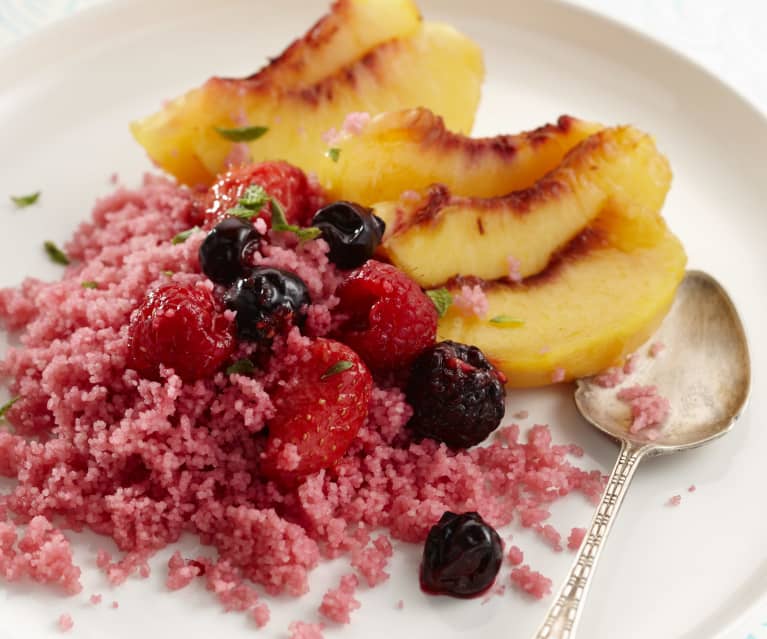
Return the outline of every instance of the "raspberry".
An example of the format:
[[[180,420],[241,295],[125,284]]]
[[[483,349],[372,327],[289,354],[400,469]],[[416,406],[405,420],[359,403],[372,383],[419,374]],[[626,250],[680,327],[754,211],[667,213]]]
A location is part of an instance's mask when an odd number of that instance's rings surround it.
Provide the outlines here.
[[[352,273],[338,288],[337,295],[341,299],[337,310],[347,318],[339,328],[339,339],[357,351],[369,367],[376,372],[386,372],[406,368],[421,351],[434,343],[436,334],[438,316],[434,305],[415,282],[393,266],[369,259],[361,268]]]
[[[171,368],[185,381],[189,382],[212,375],[233,353],[235,342],[231,323],[217,308],[213,296],[207,289],[170,283],[151,291],[132,314],[129,325],[129,349],[128,366],[138,371],[142,376],[152,379],[159,379],[159,365]]]
[[[205,202],[209,228],[225,218],[228,210],[235,206],[247,187],[253,184],[257,184],[264,188],[268,194],[280,202],[284,208],[288,222],[303,226],[310,224],[313,214],[323,204],[323,199],[317,188],[311,184],[302,170],[284,161],[274,161],[242,166],[221,175],[209,190]],[[269,207],[264,207],[262,216],[269,223],[271,214]]]
[[[444,340],[422,353],[414,361],[406,391],[407,399],[415,411],[408,424],[416,433],[445,443],[452,448],[467,448],[481,442],[498,427],[505,413],[505,376],[493,367],[478,348]]]
[[[369,372],[357,354],[345,345],[331,340],[320,338],[312,343],[305,358],[290,370],[290,375],[271,397],[277,413],[268,423],[269,433],[266,451],[262,459],[261,471],[267,476],[278,479],[294,479],[331,466],[345,453],[367,416],[369,400],[372,390],[372,379]]]

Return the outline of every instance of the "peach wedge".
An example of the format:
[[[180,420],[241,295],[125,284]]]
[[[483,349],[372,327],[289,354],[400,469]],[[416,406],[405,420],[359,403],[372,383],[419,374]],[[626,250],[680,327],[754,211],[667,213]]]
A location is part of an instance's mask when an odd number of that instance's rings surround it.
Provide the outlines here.
[[[421,20],[418,8],[412,0],[336,0],[328,14],[321,18],[305,35],[294,42],[281,54],[249,79],[283,89],[309,87],[341,68],[358,60],[375,47],[391,39],[413,36],[420,26]]]
[[[423,199],[411,204],[409,210],[405,203],[377,205],[374,212],[386,222],[390,231],[381,248],[389,260],[425,288],[439,287],[455,275],[470,275],[486,280],[493,280],[513,275],[512,279],[533,275],[545,268],[555,253],[586,227],[609,205],[618,205],[642,218],[660,209],[670,185],[671,173],[665,157],[659,153],[649,136],[631,127],[620,127],[601,131],[580,144],[567,155],[562,164],[531,187],[502,197],[485,199],[454,196],[441,187],[433,187]]]
[[[448,130],[443,119],[425,108],[416,108],[379,115],[356,135],[347,134],[334,144],[337,160],[320,165],[318,172],[321,183],[334,199],[345,199],[369,205],[377,202],[397,200],[404,191],[421,191],[436,183],[445,185],[452,194],[486,198],[498,196],[528,187],[559,165],[566,152],[603,127],[563,115],[558,122],[516,135],[502,135],[486,138],[472,138]]]
[[[543,274],[518,285],[496,282],[487,285],[488,311],[484,318],[467,317],[453,306],[440,321],[438,337],[476,345],[506,374],[511,387],[539,386],[595,374],[620,361],[649,338],[670,308],[677,287],[684,275],[686,259],[684,250],[677,238],[668,229],[658,215],[655,219],[658,235],[653,244],[639,246],[629,251],[620,249],[597,230],[582,236]],[[614,235],[622,229],[630,236],[633,225],[624,220],[609,220]]]
[[[331,162],[324,154],[328,146],[322,139],[325,132],[340,125],[350,112],[365,111],[374,114],[420,105],[436,110],[443,116],[447,125],[460,131],[469,132],[479,100],[484,71],[481,51],[473,42],[449,26],[426,23],[412,37],[391,40],[376,47],[359,60],[339,69],[307,88],[283,89],[257,80],[214,78],[170,103],[159,112],[133,124],[132,133],[155,162],[183,183],[194,185],[211,183],[215,175],[234,163],[281,158],[311,172],[316,172],[321,163]],[[236,143],[224,138],[217,129],[235,128],[244,126],[264,126],[269,130],[254,141]]]

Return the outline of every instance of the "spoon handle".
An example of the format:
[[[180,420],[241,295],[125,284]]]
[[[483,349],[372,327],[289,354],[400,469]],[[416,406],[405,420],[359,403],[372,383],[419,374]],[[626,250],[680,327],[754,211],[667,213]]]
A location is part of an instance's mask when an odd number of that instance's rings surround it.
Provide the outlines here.
[[[649,448],[645,445],[639,445],[624,440],[621,448],[620,455],[614,467],[587,536],[581,546],[577,557],[564,584],[557,595],[548,612],[545,620],[535,635],[535,639],[574,639],[581,612],[601,550],[618,512],[638,464]]]

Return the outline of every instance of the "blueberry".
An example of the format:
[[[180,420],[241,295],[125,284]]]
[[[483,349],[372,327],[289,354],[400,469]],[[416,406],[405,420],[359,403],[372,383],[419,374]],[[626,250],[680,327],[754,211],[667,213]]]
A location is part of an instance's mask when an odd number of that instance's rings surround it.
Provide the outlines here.
[[[372,213],[372,209],[367,208],[355,203],[346,201],[337,201],[318,211],[313,218],[312,225],[321,229],[323,238],[327,241],[330,247],[329,259],[341,269],[351,269],[360,266],[370,259],[381,241],[385,230],[385,223]]]
[[[210,232],[200,247],[199,254],[199,259],[201,267],[206,276],[214,282],[224,285],[230,285],[239,277],[243,275],[246,269],[244,262],[247,252],[258,248],[259,236],[249,221],[234,217],[229,217],[217,224]]]
[[[279,333],[285,332],[292,324],[302,326],[306,318],[305,311],[311,300],[305,283],[293,273],[275,268],[257,267],[236,281],[225,294],[224,300],[227,307],[237,313],[236,318],[237,332],[240,339],[262,342],[267,342]]]
[[[413,414],[408,424],[417,434],[443,442],[453,448],[467,448],[481,442],[499,426],[505,412],[505,377],[489,363],[480,349],[450,341],[444,341],[430,347],[421,352],[413,362],[406,390],[407,399],[413,408]]]
[[[431,528],[425,543],[420,578],[422,588],[427,592],[435,594],[446,594],[458,597],[470,597],[478,595],[485,591],[493,584],[501,565],[503,557],[502,543],[498,533],[475,512],[471,512],[458,515],[451,512],[445,512],[439,522]]]

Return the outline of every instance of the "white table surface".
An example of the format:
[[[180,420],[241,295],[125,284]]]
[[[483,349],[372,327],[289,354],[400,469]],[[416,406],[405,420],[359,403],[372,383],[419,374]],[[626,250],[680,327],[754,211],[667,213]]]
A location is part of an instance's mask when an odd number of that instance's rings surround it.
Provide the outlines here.
[[[767,114],[767,3],[763,0],[567,0],[625,23],[663,42],[707,68]],[[0,46],[8,45],[21,37],[63,17],[109,0],[0,0]],[[765,605],[749,614],[737,628],[721,639],[767,639],[767,600]]]

